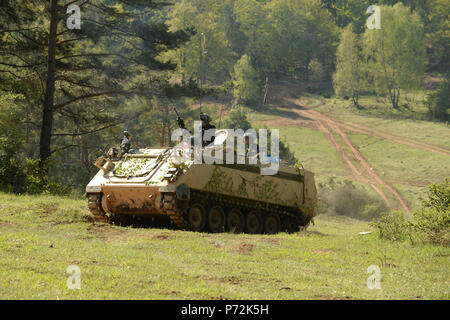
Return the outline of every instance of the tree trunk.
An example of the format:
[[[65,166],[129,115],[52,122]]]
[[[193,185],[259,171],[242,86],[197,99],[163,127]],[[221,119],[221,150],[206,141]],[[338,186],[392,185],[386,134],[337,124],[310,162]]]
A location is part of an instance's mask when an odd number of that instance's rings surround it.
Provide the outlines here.
[[[163,119],[162,128],[162,134],[161,143],[161,147],[164,147],[165,141],[166,130],[165,129],[166,126],[164,121]]]
[[[40,160],[39,164],[42,169],[51,154],[51,138],[53,122],[53,111],[55,87],[55,75],[56,69],[55,65],[56,47],[57,26],[58,20],[57,4],[58,0],[50,0],[50,24],[48,50],[48,61],[46,87],[43,109],[40,142],[40,154],[39,156]]]
[[[359,94],[358,92],[354,92],[352,98],[354,104],[356,108],[360,109],[359,100]]]
[[[397,89],[396,100],[396,109],[400,108],[399,107],[399,103],[400,91],[401,90]]]
[[[81,150],[80,155],[80,159],[83,165],[87,168],[89,168],[89,162],[88,145],[86,140],[82,135],[80,138],[80,148]]]
[[[267,76],[266,75],[265,87],[265,91],[263,101],[263,105],[266,105],[268,97],[269,84],[268,82],[269,80]]]
[[[391,101],[392,105],[394,109],[398,109],[398,100],[399,90],[389,88],[388,90],[389,94],[389,97]]]

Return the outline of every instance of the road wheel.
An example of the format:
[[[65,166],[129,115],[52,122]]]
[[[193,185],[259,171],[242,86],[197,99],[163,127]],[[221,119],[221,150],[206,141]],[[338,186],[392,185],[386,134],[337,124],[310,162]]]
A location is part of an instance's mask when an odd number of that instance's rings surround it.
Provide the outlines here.
[[[228,215],[227,222],[227,229],[229,232],[236,233],[242,233],[244,230],[245,225],[245,221],[244,216],[239,210],[234,209],[233,208]]]
[[[253,234],[258,234],[262,233],[264,226],[262,217],[260,213],[255,211],[251,211],[247,216],[246,223],[247,221],[247,229],[248,233]]]
[[[199,203],[193,205],[190,209],[188,213],[188,220],[190,227],[193,231],[202,231],[204,228],[206,224],[206,213],[204,209]]]
[[[215,233],[222,232],[224,231],[225,223],[225,216],[224,212],[222,208],[218,206],[214,206],[209,212],[208,217],[208,223],[209,229],[210,231]]]
[[[281,223],[279,218],[278,215],[274,214],[270,214],[266,217],[264,225],[264,230],[266,234],[275,234],[280,232],[281,228]]]

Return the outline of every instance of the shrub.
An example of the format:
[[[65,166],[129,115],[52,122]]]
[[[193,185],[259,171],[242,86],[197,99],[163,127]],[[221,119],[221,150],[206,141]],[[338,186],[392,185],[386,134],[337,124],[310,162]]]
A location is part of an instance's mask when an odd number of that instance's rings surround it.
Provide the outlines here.
[[[427,199],[422,202],[423,207],[427,208],[431,208],[440,211],[444,211],[450,207],[450,182],[448,178],[441,184],[433,184],[428,187],[429,189],[427,192]]]
[[[7,154],[0,156],[0,190],[7,192],[11,192],[20,194],[24,193],[31,194],[39,194],[41,193],[56,194],[60,195],[65,193],[67,190],[47,176],[44,170],[39,167],[39,160],[35,160],[20,156],[20,153],[13,155]]]
[[[224,126],[222,127],[229,129],[241,129],[245,131],[252,127],[247,119],[247,117],[246,113],[243,108],[233,108],[230,112],[228,119],[224,121]]]
[[[450,245],[450,235],[449,231],[450,217],[450,209],[448,208],[441,210],[437,210],[429,208],[422,208],[414,212],[414,221],[410,224],[414,231],[417,238],[423,239],[424,242],[429,242],[433,244],[441,245],[446,246]]]
[[[377,219],[371,222],[372,226],[378,229],[380,237],[386,239],[393,241],[402,241],[407,239],[409,234],[409,222],[405,218],[403,211],[391,211],[393,212],[384,213]]]
[[[423,201],[422,208],[414,211],[412,221],[406,220],[402,212],[392,212],[384,215],[380,218],[372,222],[372,226],[378,229],[380,237],[390,240],[397,241],[408,239],[413,243],[418,242],[425,242],[438,245],[450,246],[450,235],[449,231],[450,221],[450,209],[449,205],[450,199],[450,185],[447,178],[444,183],[429,185],[428,199]]]

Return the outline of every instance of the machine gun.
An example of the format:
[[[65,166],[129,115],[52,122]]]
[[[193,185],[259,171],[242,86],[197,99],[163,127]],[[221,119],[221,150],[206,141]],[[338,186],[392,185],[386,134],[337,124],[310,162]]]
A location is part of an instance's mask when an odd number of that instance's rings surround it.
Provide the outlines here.
[[[182,129],[186,129],[184,121],[180,116],[176,108],[175,107],[173,108],[177,116],[177,120],[178,126]]]

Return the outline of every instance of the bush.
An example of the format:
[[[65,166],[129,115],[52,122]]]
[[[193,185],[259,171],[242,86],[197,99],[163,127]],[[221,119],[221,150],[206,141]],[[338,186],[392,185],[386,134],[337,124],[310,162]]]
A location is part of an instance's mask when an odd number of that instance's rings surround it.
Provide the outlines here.
[[[411,224],[412,229],[415,233],[416,237],[425,242],[428,242],[434,244],[446,246],[450,245],[450,235],[449,231],[450,215],[450,210],[449,208],[439,211],[434,209],[426,208],[422,208],[414,212],[414,220]]]
[[[35,160],[24,157],[21,157],[20,152],[13,155],[7,153],[0,156],[0,190],[7,192],[11,192],[20,194],[24,193],[31,194],[38,194],[42,193],[55,194],[59,195],[64,194],[66,190],[60,185],[47,176],[44,170],[39,167],[39,160]]]
[[[330,178],[326,183],[319,184],[319,196],[320,198],[319,213],[342,215],[357,219],[368,221],[380,216],[381,213],[388,211],[388,209],[383,201],[370,194],[365,190],[356,188],[350,181],[346,180],[342,182],[336,182],[334,178]]]
[[[372,221],[371,225],[378,229],[380,237],[386,239],[393,241],[402,241],[407,239],[410,234],[409,227],[409,222],[405,218],[403,211],[393,211],[388,213],[384,213],[376,220]]]
[[[428,187],[429,189],[427,192],[427,199],[422,202],[423,207],[433,209],[439,211],[444,211],[450,207],[450,182],[448,178],[441,184],[433,184]]]
[[[402,212],[392,212],[384,215],[371,224],[379,230],[379,237],[394,241],[400,241],[408,239],[413,243],[420,242],[425,242],[438,245],[450,246],[450,235],[449,231],[450,221],[450,210],[449,206],[450,198],[450,185],[447,178],[444,183],[429,185],[428,199],[423,202],[422,207],[414,212],[412,221],[406,220]]]
[[[245,131],[251,128],[251,126],[248,120],[247,121],[247,117],[246,113],[243,108],[233,108],[230,112],[228,119],[224,121],[224,126],[222,127],[229,129],[241,129]]]

